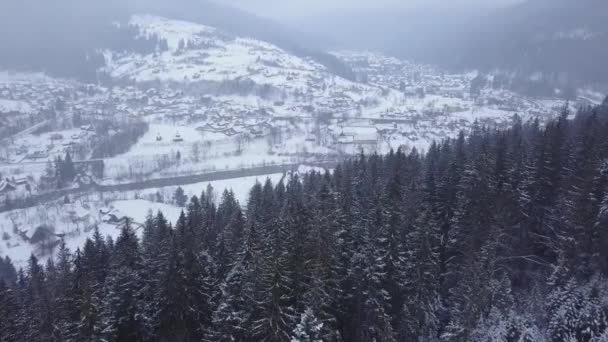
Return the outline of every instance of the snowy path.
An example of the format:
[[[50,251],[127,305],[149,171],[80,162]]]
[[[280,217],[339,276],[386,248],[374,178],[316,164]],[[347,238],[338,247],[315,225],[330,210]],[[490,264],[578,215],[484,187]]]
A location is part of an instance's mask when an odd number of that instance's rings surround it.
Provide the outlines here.
[[[41,122],[27,128],[9,137],[5,138],[5,140],[13,140],[22,137],[31,133],[49,124],[50,122],[49,120],[45,120]]]

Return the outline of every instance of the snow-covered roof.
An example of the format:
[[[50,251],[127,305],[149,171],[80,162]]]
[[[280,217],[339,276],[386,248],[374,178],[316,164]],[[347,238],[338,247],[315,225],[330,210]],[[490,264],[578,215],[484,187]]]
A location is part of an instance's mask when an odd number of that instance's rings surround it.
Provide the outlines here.
[[[341,134],[338,138],[338,143],[345,144],[350,144],[354,142],[354,136],[350,135],[345,135]]]

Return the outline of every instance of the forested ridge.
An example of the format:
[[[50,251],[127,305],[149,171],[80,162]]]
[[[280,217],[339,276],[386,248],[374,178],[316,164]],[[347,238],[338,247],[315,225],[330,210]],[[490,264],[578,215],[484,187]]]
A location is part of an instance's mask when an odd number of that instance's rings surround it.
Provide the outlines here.
[[[69,251],[63,246],[44,267],[33,255],[26,270],[16,271],[7,258],[0,266],[0,341],[445,341],[608,341],[608,100],[601,106],[581,109],[572,121],[566,108],[557,120],[541,128],[537,121],[524,123],[516,118],[511,129],[504,131],[476,126],[467,134],[432,145],[427,153],[396,151],[386,155],[361,155],[339,165],[333,172],[289,176],[277,184],[255,184],[247,203],[239,204],[231,192],[225,192],[217,202],[210,190],[190,200],[178,221],[170,224],[160,212],[149,216],[139,241],[133,224],[125,224],[116,242],[97,233],[81,250]]]

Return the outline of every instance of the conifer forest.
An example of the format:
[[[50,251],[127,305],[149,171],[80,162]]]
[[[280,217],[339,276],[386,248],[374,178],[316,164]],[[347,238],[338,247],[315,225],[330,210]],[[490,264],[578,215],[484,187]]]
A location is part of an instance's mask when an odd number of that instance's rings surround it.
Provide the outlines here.
[[[8,257],[0,261],[0,342],[93,341],[147,341],[290,342],[505,341],[513,342],[608,341],[608,100],[601,105],[585,107],[572,114],[566,105],[558,118],[545,125],[515,117],[510,129],[500,130],[476,124],[469,133],[433,143],[427,152],[395,150],[385,155],[361,153],[340,163],[333,171],[286,175],[280,182],[257,183],[250,189],[247,203],[239,203],[231,191],[226,191],[217,199],[204,191],[188,200],[177,222],[169,222],[161,212],[150,213],[139,234],[129,220],[121,226],[118,238],[107,238],[97,231],[82,247],[72,251],[63,245],[45,264],[32,255],[26,267],[16,270]]]

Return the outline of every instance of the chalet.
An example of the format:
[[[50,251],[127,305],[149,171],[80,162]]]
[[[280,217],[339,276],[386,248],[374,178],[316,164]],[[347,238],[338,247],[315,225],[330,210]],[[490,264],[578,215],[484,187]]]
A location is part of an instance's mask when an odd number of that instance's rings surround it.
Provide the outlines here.
[[[342,127],[342,131],[337,138],[338,151],[347,154],[352,154],[360,152],[362,150],[367,153],[372,153],[377,150],[378,142],[378,132],[376,127],[354,126]]]
[[[347,135],[342,132],[338,137],[337,142],[339,144],[345,145],[346,144],[353,144],[354,140],[354,136],[352,135]]]
[[[184,140],[179,133],[176,133],[176,134],[173,139],[173,142],[183,142]]]
[[[378,141],[375,139],[357,139],[353,136],[346,135],[338,138],[338,149],[341,153],[350,154],[354,154],[362,151],[366,153],[372,153],[377,151],[378,145]]]
[[[379,133],[384,135],[393,134],[397,132],[398,130],[398,126],[396,122],[392,123],[394,124],[376,124],[375,126],[378,132]]]

